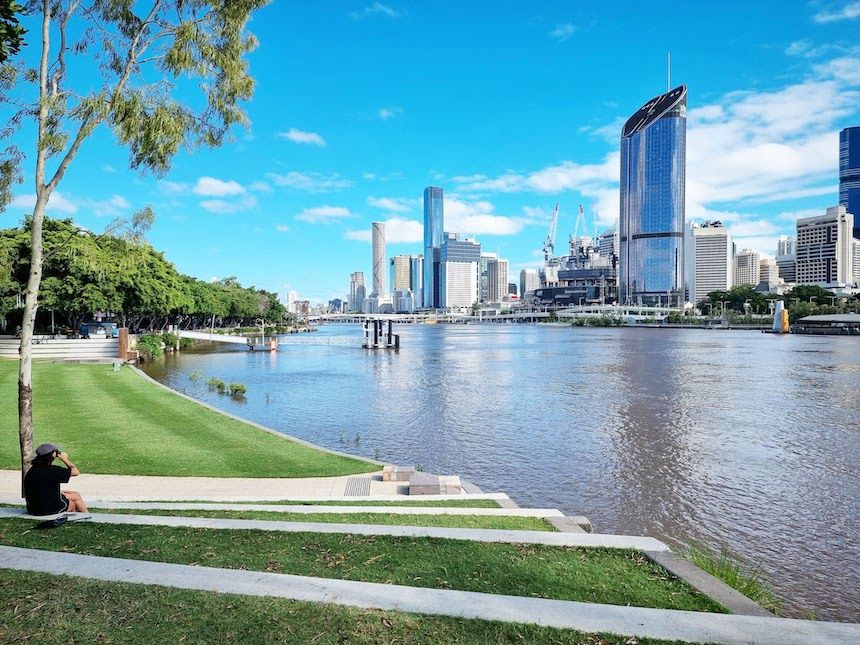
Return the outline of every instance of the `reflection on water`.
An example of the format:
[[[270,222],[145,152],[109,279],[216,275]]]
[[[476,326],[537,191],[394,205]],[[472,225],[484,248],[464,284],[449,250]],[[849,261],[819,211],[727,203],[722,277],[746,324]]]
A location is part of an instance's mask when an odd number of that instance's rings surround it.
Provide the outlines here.
[[[524,505],[549,506],[589,517],[600,531],[653,535],[678,543],[726,544],[750,563],[760,562],[795,615],[807,608],[822,618],[857,620],[860,603],[860,474],[860,343],[854,338],[762,335],[757,333],[696,330],[592,329],[526,325],[400,326],[402,348],[398,354],[338,346],[291,345],[274,354],[215,348],[187,353],[146,367],[151,375],[200,399],[282,431],[325,446],[399,463],[421,463],[427,471],[461,474],[487,490],[503,490]],[[249,389],[245,405],[213,393],[187,378],[196,368],[229,382],[243,382]],[[330,325],[318,334],[360,337],[359,326]]]

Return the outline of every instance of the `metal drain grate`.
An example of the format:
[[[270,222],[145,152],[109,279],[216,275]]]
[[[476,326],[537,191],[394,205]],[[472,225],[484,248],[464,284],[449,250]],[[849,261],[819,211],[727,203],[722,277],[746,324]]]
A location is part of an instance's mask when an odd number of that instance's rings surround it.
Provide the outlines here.
[[[349,477],[347,481],[345,489],[345,496],[369,496],[371,487],[371,477]]]

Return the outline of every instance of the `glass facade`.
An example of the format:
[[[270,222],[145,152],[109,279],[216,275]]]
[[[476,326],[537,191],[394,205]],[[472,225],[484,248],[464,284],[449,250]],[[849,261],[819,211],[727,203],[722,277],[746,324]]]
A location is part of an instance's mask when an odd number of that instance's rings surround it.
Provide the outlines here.
[[[459,234],[446,232],[441,250],[440,261],[465,262],[470,262],[479,263],[481,258],[481,244],[470,239],[460,240]]]
[[[686,86],[681,86],[646,103],[625,125],[621,141],[619,254],[618,297],[621,304],[668,304],[681,307],[684,299],[685,164],[686,160]]]
[[[860,238],[860,125],[843,129],[840,133],[839,162],[839,205],[845,206],[847,211],[854,215],[853,238]]]
[[[439,290],[439,273],[440,251],[443,240],[443,221],[444,217],[443,200],[443,189],[439,187],[426,187],[424,193],[424,259],[423,304],[425,308],[438,308],[440,303]]]

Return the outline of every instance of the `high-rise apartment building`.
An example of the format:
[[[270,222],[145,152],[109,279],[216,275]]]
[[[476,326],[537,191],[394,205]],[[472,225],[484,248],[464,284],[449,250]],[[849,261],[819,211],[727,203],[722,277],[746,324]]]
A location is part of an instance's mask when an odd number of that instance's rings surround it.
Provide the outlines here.
[[[443,189],[439,187],[426,187],[424,193],[424,269],[423,292],[425,308],[436,308],[440,306],[439,287],[439,269],[440,255],[443,238],[444,213],[443,200]]]
[[[839,205],[844,206],[848,212],[854,216],[854,221],[852,234],[853,238],[860,238],[860,125],[843,129],[840,133],[839,146]]]
[[[508,276],[508,259],[489,259],[488,266],[488,301],[494,303],[501,302],[507,294]]]
[[[619,237],[616,228],[610,228],[599,235],[597,239],[597,247],[599,256],[612,262],[613,256],[617,260],[619,249]]]
[[[540,287],[540,280],[538,271],[535,269],[522,269],[520,272],[520,298],[525,299],[528,294],[533,292]]]
[[[860,286],[860,240],[855,238],[852,243],[853,253],[852,252],[853,260],[853,264],[854,282]]]
[[[496,253],[491,253],[485,252],[481,254],[479,261],[479,283],[478,292],[479,302],[483,303],[490,302],[489,293],[489,280],[488,276],[489,268],[489,263],[498,257]]]
[[[621,303],[657,304],[661,301],[676,306],[683,305],[684,292],[685,179],[686,157],[686,117],[687,87],[682,85],[647,102],[624,125],[621,142],[618,296]]]
[[[695,224],[691,226],[688,241],[688,277],[687,281],[688,297],[693,303],[700,303],[710,292],[727,290],[732,286],[733,280],[732,238],[728,230],[719,222],[706,222],[700,226]]]
[[[779,281],[779,269],[775,259],[767,258],[763,258],[760,260],[759,277],[759,284],[764,283],[771,285],[776,285]]]
[[[798,284],[816,284],[827,287],[835,287],[853,283],[854,279],[853,254],[853,216],[843,205],[828,208],[824,216],[797,219],[796,280]]]
[[[386,257],[385,222],[372,222],[372,264],[373,290],[370,297],[384,297],[387,292],[387,281],[386,276],[387,272]]]
[[[357,312],[362,310],[363,304],[366,297],[366,292],[364,272],[355,272],[350,275],[350,287],[348,301],[348,307],[349,311]]]
[[[746,285],[758,285],[760,281],[760,256],[759,252],[749,249],[745,249],[735,254],[733,286]]]
[[[444,261],[440,263],[440,286],[441,308],[454,308],[471,307],[477,300],[477,270],[478,264],[474,262]]]
[[[796,252],[796,238],[792,236],[783,235],[779,237],[776,254],[777,256],[793,256]]]
[[[411,274],[412,268],[412,255],[398,255],[390,258],[390,265],[391,271],[390,275],[391,281],[391,289],[392,293],[396,290],[404,290],[412,288],[412,278]]]
[[[415,255],[411,257],[411,279],[410,288],[413,294],[415,308],[422,308],[424,305],[423,291],[424,271],[424,261],[422,255]]]

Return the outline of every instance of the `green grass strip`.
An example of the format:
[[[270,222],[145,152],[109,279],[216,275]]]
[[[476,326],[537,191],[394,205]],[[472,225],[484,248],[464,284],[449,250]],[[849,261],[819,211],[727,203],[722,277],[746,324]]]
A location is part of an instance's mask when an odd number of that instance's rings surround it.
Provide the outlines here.
[[[496,500],[488,499],[460,500],[456,499],[444,500],[423,499],[414,497],[410,498],[404,496],[404,499],[399,499],[392,501],[377,501],[335,500],[319,500],[303,501],[289,500],[267,501],[212,501],[206,500],[204,503],[286,505],[301,506],[310,505],[333,506],[410,506],[464,508],[501,508]],[[203,500],[182,500],[175,503],[197,503]],[[148,500],[155,503],[163,500]]]
[[[275,435],[192,402],[152,383],[127,368],[114,373],[112,365],[59,363],[35,363],[33,405],[36,432],[35,443],[51,442],[62,445],[83,473],[138,475],[234,477],[296,477],[333,476],[377,471],[380,467],[360,460],[328,453]],[[0,427],[17,428],[17,361],[0,360]],[[17,433],[6,432],[0,444],[0,468],[15,469],[20,467]]]
[[[0,641],[7,643],[39,643],[48,645],[119,642],[130,645],[158,643],[220,643],[229,645],[253,643],[378,644],[470,643],[492,645],[499,643],[556,643],[566,645],[621,645],[635,641],[606,634],[597,635],[537,626],[350,608],[333,605],[121,583],[39,573],[0,570]],[[638,645],[661,645],[668,642],[637,638]]]
[[[384,513],[298,513],[263,511],[178,510],[106,509],[101,512],[140,515],[219,518],[228,519],[253,519],[292,522],[313,522],[438,527],[541,531],[556,531],[554,527],[542,518],[528,517],[466,515],[415,515]],[[98,511],[97,507],[91,510]]]
[[[114,557],[253,570],[406,585],[611,604],[704,611],[724,611],[718,604],[698,593],[637,552],[625,550],[472,542],[459,540],[343,534],[293,533],[253,530],[217,530],[182,527],[144,526],[74,523],[49,531],[34,531],[32,520],[11,519],[0,522],[0,543],[15,546]]]
[[[773,591],[762,570],[759,565],[747,566],[725,546],[721,547],[718,553],[702,546],[689,546],[684,555],[698,567],[720,579],[727,584],[769,611],[778,615],[783,612],[783,602]]]

